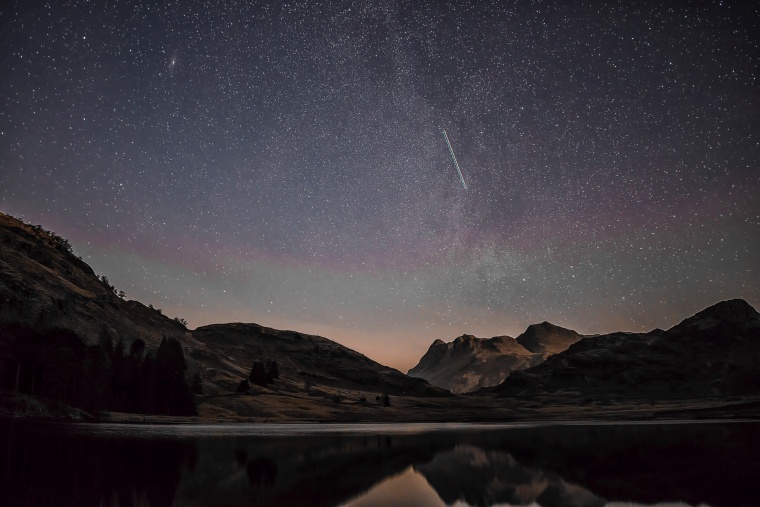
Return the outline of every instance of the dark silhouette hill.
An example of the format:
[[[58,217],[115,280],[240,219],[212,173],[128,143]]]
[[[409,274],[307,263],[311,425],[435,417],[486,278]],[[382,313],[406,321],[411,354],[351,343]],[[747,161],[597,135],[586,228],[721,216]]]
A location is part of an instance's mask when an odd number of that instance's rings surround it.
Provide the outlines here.
[[[191,354],[209,368],[219,371],[235,371],[229,367],[224,369],[224,364],[233,361],[242,366],[238,379],[247,376],[251,364],[257,360],[274,361],[278,364],[281,379],[287,379],[296,388],[309,384],[349,391],[368,390],[396,395],[431,396],[447,395],[444,391],[421,379],[409,377],[394,369],[380,364],[355,351],[326,338],[292,331],[283,331],[265,327],[255,324],[232,323],[203,326],[193,331],[195,344]]]
[[[560,327],[545,321],[543,323],[530,325],[523,333],[516,338],[516,342],[524,347],[531,352],[543,355],[544,359],[550,355],[565,351],[569,346],[583,338],[583,336],[572,330]]]
[[[756,394],[760,391],[760,314],[744,300],[736,299],[718,303],[683,321],[667,331],[655,330],[648,333],[617,333],[588,337],[572,345],[565,351],[548,358],[541,364],[529,369],[512,373],[505,381],[492,390],[505,397],[563,394],[586,397],[590,401],[602,399],[660,399]]]

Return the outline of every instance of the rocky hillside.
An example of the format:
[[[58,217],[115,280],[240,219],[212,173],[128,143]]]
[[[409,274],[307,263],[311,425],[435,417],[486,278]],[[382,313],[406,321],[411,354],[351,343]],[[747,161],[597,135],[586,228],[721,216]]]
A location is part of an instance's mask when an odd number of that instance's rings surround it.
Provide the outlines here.
[[[685,320],[667,331],[657,330],[647,333],[618,333],[589,337],[572,345],[565,351],[547,358],[543,363],[527,370],[512,373],[505,381],[492,390],[503,396],[531,396],[553,394],[584,397],[588,402],[604,399],[629,399],[658,400],[672,398],[696,398],[710,396],[757,394],[760,388],[760,314],[745,301],[737,299],[718,303]]]
[[[124,300],[108,282],[96,276],[90,266],[73,254],[68,241],[38,226],[29,225],[0,212],[0,323],[19,323],[29,325],[36,329],[61,328],[73,331],[90,345],[96,344],[101,336],[109,337],[114,343],[122,340],[127,346],[138,337],[150,347],[157,348],[164,336],[184,340],[188,334],[185,326],[138,302]]]
[[[456,394],[474,391],[480,388],[499,384],[512,371],[528,368],[540,360],[540,355],[531,353],[509,336],[499,336],[488,339],[480,338],[470,335],[463,335],[446,344],[441,340],[435,340],[418,364],[407,372],[409,376],[423,378],[434,385],[451,391]]]
[[[543,323],[530,325],[523,333],[516,338],[516,342],[531,352],[540,354],[545,358],[551,355],[564,351],[574,343],[582,339],[583,336],[572,330],[560,327],[545,321]]]
[[[506,336],[499,336],[488,339],[478,338],[471,335],[463,335],[448,343],[436,339],[415,367],[409,370],[408,375],[425,379],[433,385],[447,389],[456,394],[475,391],[481,388],[498,385],[513,371],[523,370],[541,363],[546,357],[564,350],[584,337],[574,331],[545,322],[529,326],[517,339]]]
[[[0,388],[19,394],[58,398],[90,408],[140,412],[140,406],[152,406],[151,413],[175,413],[156,402],[154,388],[168,385],[157,368],[163,363],[176,365],[171,382],[193,383],[200,412],[234,417],[240,413],[250,416],[262,413],[262,409],[250,409],[260,401],[251,395],[262,394],[300,398],[300,407],[318,418],[326,412],[317,409],[322,405],[334,406],[347,391],[364,392],[373,397],[384,394],[416,396],[446,396],[450,394],[420,379],[412,378],[327,339],[289,331],[280,331],[253,324],[229,324],[206,326],[190,332],[180,320],[167,317],[160,310],[129,300],[74,253],[68,241],[49,231],[0,213]],[[254,362],[277,362],[280,372],[274,385],[255,386],[249,391],[237,393],[238,384],[249,376]],[[103,388],[89,394],[88,382],[102,384]],[[59,357],[71,357],[64,365]],[[51,374],[59,378],[54,384]]]
[[[279,367],[280,385],[289,384],[296,390],[311,385],[348,391],[360,391],[365,390],[396,395],[427,396],[446,396],[446,392],[421,379],[409,377],[394,369],[380,364],[355,351],[323,337],[273,329],[254,324],[233,323],[202,326],[193,331],[194,346],[190,355],[206,367],[206,377],[215,383],[235,382],[248,376],[252,364],[256,361],[275,361]]]

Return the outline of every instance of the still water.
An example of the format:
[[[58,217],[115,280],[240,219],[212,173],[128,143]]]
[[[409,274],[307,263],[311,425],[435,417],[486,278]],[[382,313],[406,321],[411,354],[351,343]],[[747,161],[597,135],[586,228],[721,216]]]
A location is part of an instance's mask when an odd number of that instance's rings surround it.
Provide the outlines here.
[[[760,422],[733,422],[657,424],[551,424],[475,425],[471,424],[219,425],[199,426],[33,423],[28,421],[0,420],[0,505],[250,505],[273,506],[542,506],[702,505],[739,507],[760,505]]]

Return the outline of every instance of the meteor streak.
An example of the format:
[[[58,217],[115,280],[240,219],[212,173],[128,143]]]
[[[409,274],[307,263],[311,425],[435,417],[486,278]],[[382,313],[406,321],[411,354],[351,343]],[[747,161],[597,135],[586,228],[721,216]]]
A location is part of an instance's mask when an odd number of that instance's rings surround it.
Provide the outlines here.
[[[447,134],[444,128],[442,132],[444,136],[452,158],[457,170],[462,184],[465,190],[467,190],[467,186],[464,179],[460,168]]]

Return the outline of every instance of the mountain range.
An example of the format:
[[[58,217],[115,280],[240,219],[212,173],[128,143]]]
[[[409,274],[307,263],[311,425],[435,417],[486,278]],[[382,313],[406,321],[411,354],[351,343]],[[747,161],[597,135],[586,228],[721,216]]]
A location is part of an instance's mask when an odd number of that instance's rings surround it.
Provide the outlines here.
[[[514,371],[520,371],[539,364],[549,356],[563,351],[584,337],[574,331],[545,322],[529,326],[517,339],[507,336],[499,336],[488,339],[478,338],[471,335],[463,335],[448,343],[436,339],[418,364],[407,372],[409,376],[424,378],[434,385],[451,391],[456,394],[475,391],[481,388],[499,384]]]
[[[551,356],[541,364],[529,370],[516,372],[493,389],[501,398],[548,393],[578,392],[592,398],[631,398],[652,399],[758,394],[760,386],[760,314],[744,300],[736,299],[721,302],[702,311],[666,331],[657,329],[648,333],[615,333],[585,338],[570,346],[564,353]]]
[[[190,330],[182,319],[170,318],[155,308],[130,300],[73,253],[70,243],[56,234],[0,213],[0,415],[75,417],[126,420],[187,417],[206,422],[225,420],[284,421],[288,420],[359,421],[515,420],[519,419],[693,417],[697,414],[714,417],[754,416],[760,412],[760,315],[744,300],[725,301],[712,306],[668,330],[586,336],[545,322],[533,325],[516,338],[501,335],[487,340],[464,334],[447,344],[437,339],[408,376],[326,338],[300,332],[277,330],[250,323],[214,324]]]

